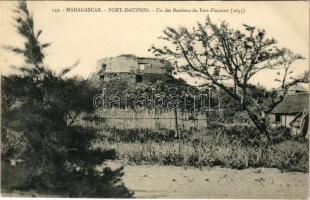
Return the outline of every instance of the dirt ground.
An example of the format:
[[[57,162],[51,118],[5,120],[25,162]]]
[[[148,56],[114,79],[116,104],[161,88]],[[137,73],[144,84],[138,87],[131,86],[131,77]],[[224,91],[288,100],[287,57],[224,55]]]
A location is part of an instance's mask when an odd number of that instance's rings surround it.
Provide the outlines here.
[[[147,165],[135,166],[137,165],[125,165],[124,170],[125,174],[122,179],[127,188],[135,192],[134,198],[248,198],[274,198],[281,199],[285,198],[294,199],[309,199],[308,188],[308,173],[289,172],[281,173],[279,169],[265,168],[238,170],[222,168],[204,168],[200,169],[169,166]],[[46,197],[43,195],[32,192],[22,193],[19,192],[9,193],[2,192],[2,196],[15,197],[23,197],[27,196]],[[113,169],[121,166],[121,163],[113,161],[105,164]],[[105,165],[98,166],[99,170]]]
[[[126,165],[123,181],[128,188],[135,191],[135,198],[281,198],[304,198],[309,198],[308,189],[308,178],[309,174],[294,172],[288,172],[282,173],[277,169],[272,169],[268,168],[239,170],[219,168],[205,168],[201,169],[167,166],[140,166]]]

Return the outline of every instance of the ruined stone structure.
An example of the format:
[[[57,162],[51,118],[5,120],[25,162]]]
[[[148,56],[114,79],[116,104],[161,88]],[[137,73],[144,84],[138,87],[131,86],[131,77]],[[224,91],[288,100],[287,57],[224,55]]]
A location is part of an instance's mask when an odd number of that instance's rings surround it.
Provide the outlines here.
[[[125,78],[134,82],[142,82],[144,76],[172,75],[172,70],[173,68],[170,62],[161,59],[155,58],[149,58],[137,57],[134,55],[121,55],[116,57],[111,57],[100,59],[97,64],[98,69],[97,71],[99,75],[101,81],[107,82],[112,79],[119,77],[120,78]]]

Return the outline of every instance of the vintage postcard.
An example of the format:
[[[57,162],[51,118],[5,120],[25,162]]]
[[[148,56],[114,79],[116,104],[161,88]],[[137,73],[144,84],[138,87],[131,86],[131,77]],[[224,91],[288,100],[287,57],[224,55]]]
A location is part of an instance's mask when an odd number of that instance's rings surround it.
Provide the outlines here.
[[[309,1],[48,1],[22,1],[0,1],[0,24],[1,116],[1,197],[7,197],[100,198],[219,199],[309,199]]]

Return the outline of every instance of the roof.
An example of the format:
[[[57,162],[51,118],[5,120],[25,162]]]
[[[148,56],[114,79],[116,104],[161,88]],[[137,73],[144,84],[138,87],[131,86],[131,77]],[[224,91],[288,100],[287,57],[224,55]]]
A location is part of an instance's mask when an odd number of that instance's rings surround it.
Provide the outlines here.
[[[296,84],[296,85],[289,87],[288,91],[305,91],[306,92],[307,91],[306,88],[305,88],[299,84]]]
[[[309,94],[307,93],[299,93],[301,94],[290,95],[286,95],[283,101],[275,107],[271,113],[272,113],[292,114],[310,110],[309,109]]]
[[[300,84],[296,84],[294,85],[290,87],[289,87],[288,91],[300,91],[307,92],[307,89]],[[278,88],[276,89],[278,90],[282,90],[284,89],[280,87]]]

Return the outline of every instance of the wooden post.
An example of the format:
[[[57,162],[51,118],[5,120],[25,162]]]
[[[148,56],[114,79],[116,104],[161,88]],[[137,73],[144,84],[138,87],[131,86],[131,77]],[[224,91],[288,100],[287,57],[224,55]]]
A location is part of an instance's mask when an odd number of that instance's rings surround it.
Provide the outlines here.
[[[175,130],[174,128],[175,133],[174,135],[176,138],[179,134],[178,119],[178,113],[176,107],[174,110],[174,118]]]
[[[175,136],[179,137],[178,138],[179,152],[179,157],[181,154],[181,138],[178,128],[178,121],[177,110],[175,107],[174,111],[175,115]]]
[[[209,99],[208,97],[208,102],[209,106],[208,104],[209,110],[210,112],[211,109],[210,104],[211,102],[210,103],[211,99],[210,95],[211,97],[211,92],[210,88],[208,88],[209,92],[208,95]]]

